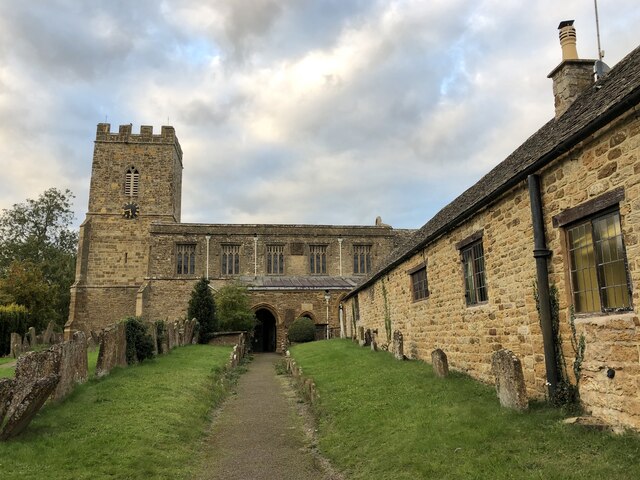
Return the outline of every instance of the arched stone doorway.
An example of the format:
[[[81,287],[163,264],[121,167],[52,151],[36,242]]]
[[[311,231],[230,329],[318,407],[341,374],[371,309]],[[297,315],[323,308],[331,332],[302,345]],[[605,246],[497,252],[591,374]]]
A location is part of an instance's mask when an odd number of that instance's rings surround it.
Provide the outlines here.
[[[273,313],[268,308],[258,308],[255,313],[258,322],[254,331],[253,346],[253,352],[276,352],[276,347],[277,332],[276,327],[276,319]]]

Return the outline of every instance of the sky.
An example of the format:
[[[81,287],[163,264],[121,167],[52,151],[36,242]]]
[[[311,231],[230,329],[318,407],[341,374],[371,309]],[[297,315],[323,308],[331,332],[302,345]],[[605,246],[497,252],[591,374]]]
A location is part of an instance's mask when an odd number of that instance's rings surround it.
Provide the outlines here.
[[[542,0],[531,2],[504,0],[307,0],[111,0],[107,2],[68,0],[35,0],[27,2],[0,1],[0,209],[37,196],[50,186],[73,191],[76,227],[86,216],[96,124],[107,121],[115,133],[119,125],[132,123],[134,134],[143,125],[174,126],[183,150],[182,222],[208,223],[295,223],[372,225],[377,215],[395,228],[417,228],[502,160],[554,115],[552,85],[547,75],[561,60],[557,27],[560,20],[575,19],[580,58],[597,57],[594,3],[590,0]],[[640,9],[636,0],[601,0],[598,4],[604,61],[612,67],[639,44]]]

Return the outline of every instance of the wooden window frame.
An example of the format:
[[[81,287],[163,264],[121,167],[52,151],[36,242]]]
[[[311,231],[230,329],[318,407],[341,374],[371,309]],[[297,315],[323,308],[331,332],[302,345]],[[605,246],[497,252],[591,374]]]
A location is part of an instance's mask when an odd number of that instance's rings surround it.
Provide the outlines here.
[[[563,226],[564,245],[567,256],[567,265],[569,292],[569,301],[576,309],[576,314],[582,315],[605,314],[633,311],[633,295],[626,249],[618,202],[624,198],[624,190],[617,189],[590,201],[561,213],[554,218],[554,225]],[[601,267],[607,263],[603,260],[600,250],[596,246],[594,222],[617,214],[620,233],[620,253],[623,262],[628,300],[628,305],[621,307],[606,307],[604,290],[617,286],[607,286],[606,280],[603,275]],[[573,257],[570,241],[570,231],[582,226],[588,226],[591,235],[594,260],[593,268],[595,269],[596,289],[600,306],[600,310],[590,310],[578,311],[576,305],[576,288],[573,277],[574,268]]]
[[[488,303],[488,288],[486,280],[486,257],[484,253],[483,240],[482,232],[477,232],[458,243],[462,266],[463,280],[465,296],[465,304],[469,307]],[[470,276],[467,275],[467,253],[470,254],[472,272]],[[477,257],[477,246],[482,250],[482,255]],[[482,259],[482,270],[478,268],[479,259]],[[469,279],[472,283],[471,290],[469,287]],[[481,292],[485,292],[483,296]]]
[[[407,271],[409,275],[413,302],[421,301],[429,298],[428,280],[427,273],[427,263],[424,262]],[[424,278],[420,277],[424,276]]]

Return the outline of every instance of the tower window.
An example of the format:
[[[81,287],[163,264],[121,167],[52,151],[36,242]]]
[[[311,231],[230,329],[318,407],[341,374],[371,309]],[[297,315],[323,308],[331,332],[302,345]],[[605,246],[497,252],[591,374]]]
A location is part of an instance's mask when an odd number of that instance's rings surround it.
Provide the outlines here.
[[[239,266],[240,260],[239,254],[240,252],[240,245],[222,245],[221,263],[222,262],[221,266],[222,274],[225,275],[238,275],[240,272]]]
[[[191,275],[195,274],[195,256],[196,244],[178,244],[176,247],[176,273],[179,275]]]
[[[139,190],[139,173],[137,169],[132,166],[127,171],[125,175],[125,182],[124,191],[125,195],[130,197],[134,197],[138,196]]]
[[[327,272],[326,259],[327,245],[310,245],[310,257],[309,255],[310,273],[313,274],[326,274]]]

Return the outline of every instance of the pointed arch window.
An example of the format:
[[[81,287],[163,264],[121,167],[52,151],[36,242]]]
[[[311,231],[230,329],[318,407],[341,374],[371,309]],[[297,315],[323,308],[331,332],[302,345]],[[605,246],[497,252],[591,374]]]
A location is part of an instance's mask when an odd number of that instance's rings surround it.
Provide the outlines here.
[[[131,197],[137,197],[139,192],[139,173],[137,169],[132,166],[127,171],[125,175],[125,185],[124,192],[126,196]]]

